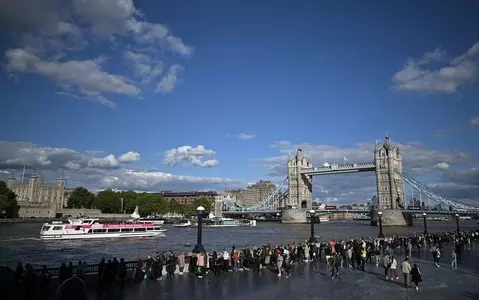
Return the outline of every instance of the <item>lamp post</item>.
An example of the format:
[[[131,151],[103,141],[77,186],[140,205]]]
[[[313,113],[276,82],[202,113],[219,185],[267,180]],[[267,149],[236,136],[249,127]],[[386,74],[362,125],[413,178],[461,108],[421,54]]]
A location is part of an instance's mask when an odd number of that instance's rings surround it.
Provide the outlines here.
[[[205,209],[203,206],[198,206],[197,209],[198,222],[197,231],[197,243],[194,249],[193,248],[193,253],[197,253],[204,252],[204,249],[202,243],[202,220]]]
[[[380,238],[384,238],[384,235],[382,229],[382,212],[378,212],[379,222],[379,233],[378,237]]]
[[[428,234],[427,225],[426,218],[427,214],[425,213],[423,213],[424,230],[424,235],[427,235]]]
[[[456,228],[458,234],[460,232],[459,219],[459,214],[455,214],[456,220]]]
[[[310,218],[310,240],[309,238],[310,243],[314,243],[316,242],[314,230],[314,220],[315,212],[314,210],[310,210],[309,212]]]

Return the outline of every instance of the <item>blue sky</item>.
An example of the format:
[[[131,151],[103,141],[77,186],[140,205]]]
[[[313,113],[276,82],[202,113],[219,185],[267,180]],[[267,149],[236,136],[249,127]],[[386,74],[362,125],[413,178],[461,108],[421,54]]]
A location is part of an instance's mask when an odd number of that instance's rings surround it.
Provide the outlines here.
[[[289,153],[301,145],[316,165],[322,163],[323,157],[340,163],[346,154],[349,160],[372,160],[371,146],[388,132],[393,140],[404,145],[405,168],[446,196],[473,201],[478,200],[479,180],[477,167],[479,118],[478,92],[479,60],[478,2],[462,1],[460,5],[447,1],[395,1],[300,1],[121,1],[117,0],[95,1],[15,0],[0,3],[0,50],[4,54],[0,79],[4,129],[0,136],[0,168],[5,171],[23,166],[40,169],[53,180],[60,169],[64,169],[72,185],[85,185],[93,189],[111,187],[147,190],[223,189],[242,186],[260,179],[279,181],[286,176],[284,165]],[[355,187],[340,183],[351,179],[341,176],[315,182],[315,196],[325,201],[354,202],[373,196],[374,183],[369,174],[358,179]]]

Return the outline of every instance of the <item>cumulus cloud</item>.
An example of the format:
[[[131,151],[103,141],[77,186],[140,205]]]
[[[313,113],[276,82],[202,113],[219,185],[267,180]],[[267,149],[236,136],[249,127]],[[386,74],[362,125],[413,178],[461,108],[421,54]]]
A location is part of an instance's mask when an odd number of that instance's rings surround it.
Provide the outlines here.
[[[289,141],[279,141],[269,146],[278,151],[278,155],[271,157],[252,159],[254,166],[264,169],[268,177],[275,178],[285,178],[287,174],[287,165],[288,157],[294,157],[298,148],[302,148],[304,157],[312,158],[313,166],[319,166],[323,164],[325,159],[330,163],[342,164],[345,157],[352,163],[366,163],[374,161],[374,143],[358,143],[350,147],[340,147],[332,145],[316,145],[308,143],[295,144]],[[410,175],[420,180],[436,173],[449,174],[457,169],[451,167],[466,167],[478,163],[478,158],[456,149],[450,150],[440,150],[432,149],[418,142],[407,142],[399,144],[403,155],[403,170]],[[313,198],[318,198],[323,202],[332,201],[331,199],[336,198],[334,201],[338,203],[346,203],[365,202],[376,194],[375,173],[362,173],[360,174],[350,174],[313,177]],[[448,194],[440,194],[444,190],[434,189],[435,182],[425,180],[438,194],[471,203],[479,198],[473,187],[462,191],[463,198],[453,196],[455,188],[451,186]],[[467,178],[472,178],[468,172],[461,177],[457,177],[460,182],[465,182]],[[446,184],[448,178],[444,177],[440,184]],[[479,180],[474,184],[479,187]],[[406,185],[406,190],[410,188]]]
[[[108,72],[107,53],[100,53],[102,57],[91,57],[87,47],[103,41],[109,42],[122,48],[131,47],[123,56],[133,68],[135,77],[144,85],[155,80],[154,89],[159,92],[172,92],[179,81],[179,75],[185,68],[176,63],[169,63],[165,52],[184,57],[190,57],[194,51],[194,47],[187,45],[168,28],[162,24],[149,22],[145,18],[145,13],[136,8],[132,0],[107,0],[98,2],[94,0],[5,0],[0,3],[0,25],[8,30],[15,39],[17,46],[6,50],[5,54],[7,71],[11,77],[18,77],[23,73],[30,73],[45,77],[55,82],[61,90],[57,94],[73,98],[91,101],[110,107],[115,107],[116,103],[110,99],[111,95],[120,95],[138,98],[143,90],[136,85],[136,81],[126,76]],[[138,53],[145,48],[150,49],[150,53]],[[163,70],[170,65],[162,78]],[[162,56],[161,62],[157,57]],[[77,57],[90,57],[81,59]]]
[[[234,138],[242,140],[248,140],[256,138],[257,136],[253,134],[248,134],[244,133],[236,134],[237,135],[228,133],[226,134],[226,138]]]
[[[199,145],[195,147],[187,145],[165,151],[163,161],[166,164],[172,166],[181,165],[187,163],[191,164],[195,166],[204,167],[213,167],[219,164],[219,161],[215,159],[205,160],[203,159],[206,157],[212,156],[216,154],[216,152],[212,150],[206,149],[203,145]]]
[[[5,169],[14,169],[26,167],[31,169],[54,170],[66,169],[75,170],[83,168],[106,169],[117,168],[126,163],[137,161],[140,159],[140,154],[132,151],[122,154],[117,158],[112,153],[103,157],[95,157],[90,154],[86,154],[67,148],[60,148],[41,146],[29,143],[25,143],[0,141],[0,168]]]
[[[128,152],[123,154],[119,156],[118,160],[120,163],[124,163],[135,162],[140,160],[140,153],[131,151]]]
[[[416,60],[409,59],[403,69],[394,74],[392,80],[394,89],[402,91],[413,92],[437,94],[449,94],[457,92],[461,87],[474,82],[479,78],[479,43],[476,43],[470,47],[466,53],[452,58],[448,57],[446,51],[439,49],[426,53],[420,58]]]
[[[148,191],[175,190],[179,191],[190,190],[223,190],[225,185],[231,188],[243,187],[246,182],[226,178],[189,176],[185,176],[169,173],[156,169],[148,169],[136,167],[126,167],[125,163],[136,161],[141,157],[137,152],[130,151],[117,157],[112,154],[101,157],[96,157],[71,149],[40,146],[35,144],[0,141],[0,180],[5,180],[11,173],[13,169],[22,170],[24,165],[27,169],[26,177],[34,174],[34,169],[42,172],[47,183],[54,183],[60,174],[59,170],[64,170],[68,188],[74,188],[78,186],[83,186],[93,190],[100,190],[106,188],[113,188],[125,190],[131,189],[142,191]],[[215,154],[203,147],[196,147],[191,153],[201,157],[200,153]]]

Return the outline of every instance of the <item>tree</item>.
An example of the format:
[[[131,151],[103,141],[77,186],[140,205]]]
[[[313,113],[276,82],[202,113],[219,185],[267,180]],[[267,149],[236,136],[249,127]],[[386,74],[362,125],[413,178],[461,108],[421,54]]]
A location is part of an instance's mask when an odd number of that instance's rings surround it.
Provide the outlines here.
[[[138,202],[139,194],[134,191],[130,190],[128,191],[123,191],[118,194],[120,194],[120,198],[123,198],[123,210],[127,213],[133,213],[137,205],[139,205]]]
[[[95,198],[95,195],[87,190],[88,189],[81,187],[77,187],[72,193],[68,200],[68,207],[71,208],[91,208],[93,202]]]
[[[0,181],[0,213],[4,212],[7,218],[13,218],[17,217],[19,208],[16,198],[16,194],[8,188],[5,182],[4,181]]]
[[[108,189],[98,193],[97,197],[94,199],[92,207],[100,209],[103,213],[120,213],[121,211],[121,200],[120,193],[117,193],[111,190],[112,189]]]

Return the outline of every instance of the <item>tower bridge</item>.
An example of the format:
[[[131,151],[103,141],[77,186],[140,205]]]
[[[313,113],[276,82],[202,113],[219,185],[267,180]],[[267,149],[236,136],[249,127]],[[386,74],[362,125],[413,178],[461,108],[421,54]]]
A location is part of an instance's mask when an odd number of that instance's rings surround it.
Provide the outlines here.
[[[218,209],[230,214],[282,213],[282,223],[308,223],[307,213],[312,207],[312,180],[314,176],[368,172],[374,172],[376,176],[377,200],[376,211],[370,211],[372,219],[377,218],[377,212],[381,211],[383,215],[383,225],[412,225],[412,214],[422,213],[427,211],[409,210],[405,209],[405,189],[404,182],[406,182],[413,192],[415,191],[436,203],[446,206],[449,210],[430,212],[437,214],[479,214],[479,208],[448,199],[436,194],[423,184],[403,172],[402,167],[403,158],[399,145],[394,146],[387,135],[381,147],[376,146],[374,152],[374,162],[369,162],[346,164],[331,164],[326,163],[320,167],[313,167],[311,159],[303,156],[302,149],[298,149],[296,156],[288,160],[288,176],[279,186],[277,190],[255,205],[249,206],[244,206],[233,198],[223,199],[220,205],[217,205]],[[339,213],[343,212],[356,213],[366,213],[363,211],[336,210],[332,211],[321,211],[317,213]]]

